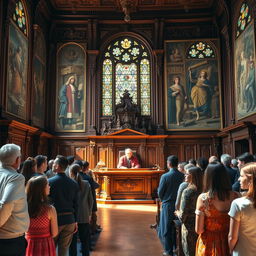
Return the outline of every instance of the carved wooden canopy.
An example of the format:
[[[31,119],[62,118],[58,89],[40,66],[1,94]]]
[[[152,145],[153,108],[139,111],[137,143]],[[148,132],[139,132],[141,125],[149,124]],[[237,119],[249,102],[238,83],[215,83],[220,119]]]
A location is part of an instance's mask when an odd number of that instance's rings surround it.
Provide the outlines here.
[[[86,11],[114,11],[121,12],[123,8],[122,9],[123,2],[127,2],[132,12],[141,11],[151,11],[155,10],[159,11],[163,10],[180,9],[199,9],[208,8],[212,7],[214,0],[50,0],[55,9],[61,10],[65,10]]]

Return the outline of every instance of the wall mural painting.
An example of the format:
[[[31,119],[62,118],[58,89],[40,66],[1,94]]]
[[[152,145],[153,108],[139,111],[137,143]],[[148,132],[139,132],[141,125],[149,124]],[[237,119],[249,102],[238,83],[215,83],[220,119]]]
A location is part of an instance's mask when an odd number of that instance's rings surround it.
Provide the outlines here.
[[[85,131],[85,83],[86,77],[85,72],[86,68],[85,59],[85,47],[81,45],[74,43],[69,43],[59,47],[57,55],[57,89],[56,96],[57,94],[56,103],[56,123],[55,127],[56,131],[69,132],[80,132]]]
[[[216,130],[220,129],[222,125],[220,109],[220,91],[219,64],[217,50],[216,51],[217,40],[208,40],[186,41],[165,41],[165,84],[166,106],[166,130]]]
[[[45,94],[46,64],[46,52],[45,41],[44,36],[40,29],[36,25],[34,43],[35,47],[34,52],[35,53],[33,63],[32,96],[32,120],[33,124],[42,128],[44,126],[45,110],[44,112],[45,106]]]
[[[255,38],[253,22],[247,27],[240,35],[235,42],[235,82],[237,119],[241,119],[252,114],[256,112],[256,87],[255,80],[256,76],[255,71]]]
[[[9,31],[8,58],[7,89],[6,91],[7,95],[7,99],[6,108],[8,112],[19,117],[19,118],[26,119],[26,99],[27,81],[28,59],[28,43],[27,39],[21,31],[10,21]]]

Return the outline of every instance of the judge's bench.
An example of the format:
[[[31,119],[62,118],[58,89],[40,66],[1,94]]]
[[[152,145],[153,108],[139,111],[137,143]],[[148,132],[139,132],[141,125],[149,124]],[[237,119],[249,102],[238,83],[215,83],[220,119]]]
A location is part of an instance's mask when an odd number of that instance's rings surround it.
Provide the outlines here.
[[[132,201],[135,203],[152,203],[157,196],[157,190],[160,178],[164,171],[163,169],[165,164],[164,148],[166,135],[149,135],[130,129],[124,129],[117,132],[103,136],[89,136],[90,142],[94,147],[93,153],[98,162],[94,164],[96,165],[94,172],[96,179],[100,185],[100,187],[97,192],[97,196],[98,202],[107,203],[128,203]],[[120,169],[116,168],[119,159],[124,153],[124,149],[130,147],[139,160],[142,168],[134,169]]]

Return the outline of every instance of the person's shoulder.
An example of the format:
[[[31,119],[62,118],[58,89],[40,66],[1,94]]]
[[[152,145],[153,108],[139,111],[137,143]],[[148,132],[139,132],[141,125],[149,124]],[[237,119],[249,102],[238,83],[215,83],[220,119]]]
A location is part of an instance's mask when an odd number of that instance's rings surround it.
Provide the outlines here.
[[[22,174],[17,172],[17,171],[12,170],[3,168],[1,168],[0,174],[1,180],[6,180],[10,182],[13,181],[21,181],[25,180],[25,178]]]

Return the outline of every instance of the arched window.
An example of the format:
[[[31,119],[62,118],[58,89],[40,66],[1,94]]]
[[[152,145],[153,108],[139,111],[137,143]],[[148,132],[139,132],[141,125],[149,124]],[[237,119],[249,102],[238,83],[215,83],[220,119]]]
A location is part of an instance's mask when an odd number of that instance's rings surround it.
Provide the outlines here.
[[[25,9],[22,1],[21,0],[17,0],[19,1],[16,1],[15,10],[12,16],[12,18],[15,23],[22,32],[27,36],[27,18],[25,13]]]
[[[102,116],[112,116],[114,106],[120,103],[120,99],[126,90],[130,93],[134,103],[140,106],[141,115],[148,116],[151,114],[151,106],[150,102],[151,94],[151,71],[149,53],[144,44],[138,40],[130,37],[120,37],[108,45],[104,54],[102,73]]]
[[[193,43],[188,49],[186,57],[189,59],[192,58],[196,59],[211,58],[215,58],[215,54],[213,49],[212,48],[209,44],[205,42],[199,41],[200,42]]]
[[[241,7],[238,20],[237,23],[237,28],[236,37],[238,37],[245,29],[250,22],[251,20],[251,10],[249,8],[248,4],[245,2],[244,2]]]

